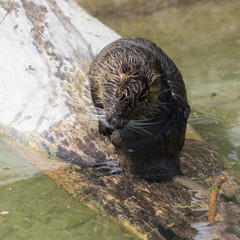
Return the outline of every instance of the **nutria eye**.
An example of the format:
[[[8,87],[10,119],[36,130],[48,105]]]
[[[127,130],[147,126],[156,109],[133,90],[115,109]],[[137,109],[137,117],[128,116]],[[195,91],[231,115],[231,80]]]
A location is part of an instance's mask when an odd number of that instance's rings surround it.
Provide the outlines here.
[[[138,99],[139,102],[143,102],[144,100],[144,98],[146,94],[146,92],[142,92],[138,98]]]
[[[123,65],[122,63],[121,70],[122,73],[127,73],[130,69],[129,65],[125,63]]]

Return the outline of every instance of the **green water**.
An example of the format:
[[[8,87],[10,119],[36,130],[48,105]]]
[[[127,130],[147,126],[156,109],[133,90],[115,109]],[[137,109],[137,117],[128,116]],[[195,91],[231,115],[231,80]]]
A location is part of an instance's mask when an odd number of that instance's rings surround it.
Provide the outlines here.
[[[148,1],[136,0],[129,1],[125,0],[104,1],[104,0],[97,1],[96,6],[92,1],[78,0],[79,4],[84,7],[90,13],[99,18],[104,23],[113,29],[122,36],[138,36],[153,40],[172,58],[182,73],[187,88],[189,100],[192,110],[189,122],[211,146],[229,160],[231,165],[236,169],[240,170],[240,81],[240,0],[234,0],[203,1],[187,0],[183,1],[163,0],[150,0]]]
[[[86,207],[74,200],[64,191],[60,189],[48,178],[40,173],[38,169],[30,163],[28,159],[23,158],[20,153],[13,149],[2,140],[0,138],[0,231],[0,239],[3,240],[63,240],[68,239],[75,240],[110,240],[115,239],[122,240],[132,240],[137,238],[123,228],[123,227],[116,223],[108,220],[92,212]]]

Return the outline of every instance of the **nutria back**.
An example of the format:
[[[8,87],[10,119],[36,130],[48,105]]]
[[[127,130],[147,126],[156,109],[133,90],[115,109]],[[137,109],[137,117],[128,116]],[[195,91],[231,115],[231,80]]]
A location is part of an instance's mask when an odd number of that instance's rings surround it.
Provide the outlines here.
[[[99,132],[104,135],[108,136],[119,153],[119,164],[122,169],[128,173],[135,176],[157,176],[172,175],[180,173],[180,169],[179,156],[184,143],[187,120],[190,112],[190,108],[187,99],[185,87],[181,74],[174,63],[156,44],[148,40],[141,38],[122,38],[106,46],[94,59],[89,69],[89,75],[92,99],[99,116]]]

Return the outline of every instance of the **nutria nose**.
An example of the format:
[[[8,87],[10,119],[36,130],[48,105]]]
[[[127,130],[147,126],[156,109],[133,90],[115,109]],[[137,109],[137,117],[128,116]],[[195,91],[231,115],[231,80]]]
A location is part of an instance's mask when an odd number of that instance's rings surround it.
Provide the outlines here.
[[[113,127],[115,129],[119,129],[123,128],[125,123],[123,119],[121,119],[116,116],[111,116],[113,117],[109,117],[107,120],[107,121],[111,127]]]

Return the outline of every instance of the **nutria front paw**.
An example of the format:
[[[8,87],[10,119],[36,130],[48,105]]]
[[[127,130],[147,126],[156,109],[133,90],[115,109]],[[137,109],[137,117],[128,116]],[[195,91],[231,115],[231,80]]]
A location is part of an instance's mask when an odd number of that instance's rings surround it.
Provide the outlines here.
[[[101,123],[99,123],[99,133],[105,136],[108,136],[112,135],[112,134],[114,130],[114,129],[107,127]]]

